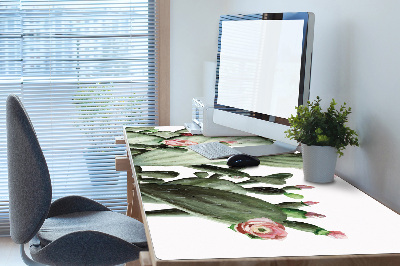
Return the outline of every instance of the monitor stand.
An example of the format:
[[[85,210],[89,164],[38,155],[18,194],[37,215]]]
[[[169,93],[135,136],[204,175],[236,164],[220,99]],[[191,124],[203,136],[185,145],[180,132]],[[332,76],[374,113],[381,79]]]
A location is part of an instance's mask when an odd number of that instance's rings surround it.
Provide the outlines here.
[[[269,145],[249,146],[239,147],[231,147],[233,148],[245,154],[246,154],[257,157],[260,156],[278,155],[280,154],[293,153],[296,151],[300,151],[300,146],[296,146],[277,141],[276,140],[273,144]]]

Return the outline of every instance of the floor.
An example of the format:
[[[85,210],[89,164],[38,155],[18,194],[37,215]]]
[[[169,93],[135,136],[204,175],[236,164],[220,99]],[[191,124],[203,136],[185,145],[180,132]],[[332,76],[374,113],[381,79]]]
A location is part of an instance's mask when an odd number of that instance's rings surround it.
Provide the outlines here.
[[[22,260],[21,256],[20,255],[20,246],[16,244],[12,241],[10,237],[0,237],[0,266],[25,266],[25,264]],[[140,266],[140,264],[138,260],[137,261],[131,262],[126,264],[126,266]],[[25,253],[29,255],[29,251],[26,244],[25,246]]]
[[[25,265],[21,258],[20,253],[20,246],[12,242],[11,238],[9,237],[0,237],[0,266],[21,266]]]

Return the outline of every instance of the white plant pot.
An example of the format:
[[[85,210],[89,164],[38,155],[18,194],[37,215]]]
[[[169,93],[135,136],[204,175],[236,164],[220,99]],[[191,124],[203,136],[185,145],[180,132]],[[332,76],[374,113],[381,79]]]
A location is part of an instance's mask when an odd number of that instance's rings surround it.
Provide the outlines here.
[[[302,147],[303,167],[304,176],[306,181],[317,183],[328,183],[333,182],[337,159],[338,156],[336,148],[329,146],[309,146],[301,143]]]

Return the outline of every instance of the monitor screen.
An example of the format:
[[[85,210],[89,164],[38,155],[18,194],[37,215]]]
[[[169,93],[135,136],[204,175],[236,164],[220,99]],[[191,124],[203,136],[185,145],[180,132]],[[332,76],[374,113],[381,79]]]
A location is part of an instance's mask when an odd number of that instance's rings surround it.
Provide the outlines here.
[[[287,139],[284,131],[289,128],[288,118],[297,111],[295,107],[305,104],[309,98],[313,36],[314,14],[309,12],[269,13],[246,15],[233,15],[221,16],[217,64],[213,119],[215,123],[292,145],[298,145],[295,141]]]
[[[220,71],[218,89],[218,104],[269,115],[287,118],[295,112],[295,108],[298,104],[298,96],[300,76],[304,20],[249,20],[247,21],[222,21],[222,28],[221,48],[220,57]]]

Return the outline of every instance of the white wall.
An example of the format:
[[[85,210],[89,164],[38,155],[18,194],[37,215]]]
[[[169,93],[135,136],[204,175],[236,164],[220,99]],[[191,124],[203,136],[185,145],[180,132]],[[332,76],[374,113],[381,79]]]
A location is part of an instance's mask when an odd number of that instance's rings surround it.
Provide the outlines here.
[[[400,149],[400,118],[396,117],[400,112],[400,85],[400,32],[398,28],[400,17],[397,12],[400,8],[400,2],[396,0],[340,0],[332,1],[310,0],[226,0],[222,1],[208,0],[171,0],[172,19],[171,28],[171,118],[172,124],[180,124],[190,120],[190,98],[202,94],[202,66],[204,61],[214,60],[217,51],[218,17],[221,14],[254,13],[292,11],[313,11],[316,17],[311,92],[311,99],[318,95],[325,100],[325,106],[334,97],[339,103],[346,102],[354,109],[350,117],[350,126],[356,129],[360,136],[361,148],[347,148],[344,156],[338,160],[337,171],[344,178],[391,208],[400,213]],[[181,101],[186,101],[178,104],[177,95],[182,95]]]
[[[203,96],[203,86],[204,66],[205,62],[216,61],[218,40],[218,27],[220,15],[224,14],[224,8],[225,0],[171,0],[171,60],[170,64],[171,68],[171,79],[170,83],[171,97],[171,125],[183,125],[183,123],[191,121],[191,101],[193,97],[198,97]]]

